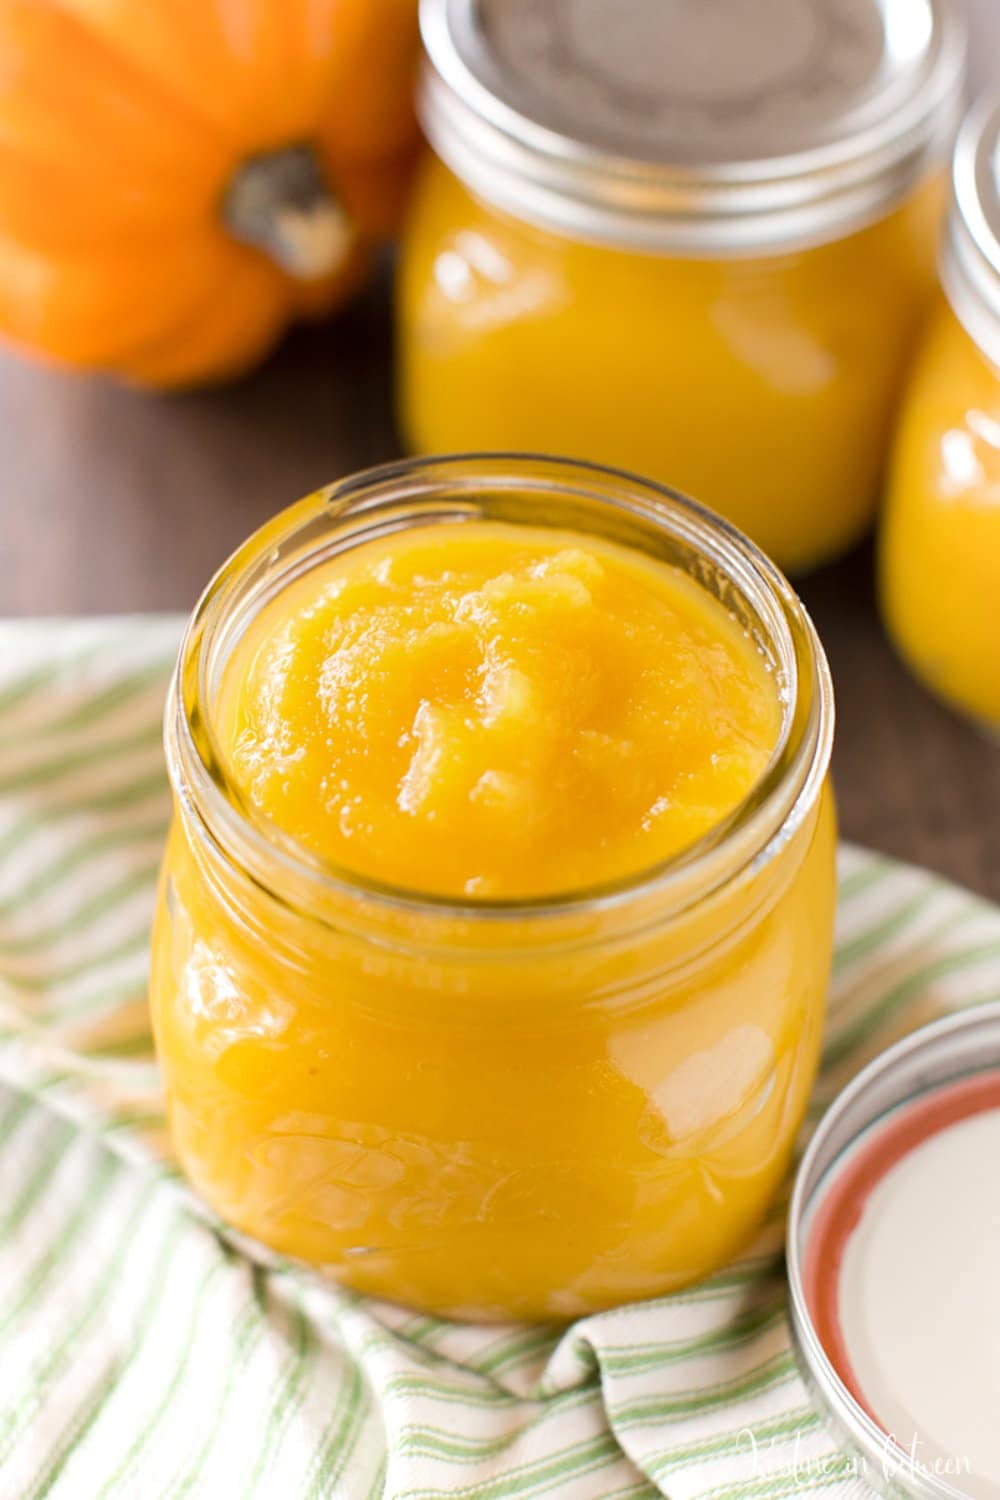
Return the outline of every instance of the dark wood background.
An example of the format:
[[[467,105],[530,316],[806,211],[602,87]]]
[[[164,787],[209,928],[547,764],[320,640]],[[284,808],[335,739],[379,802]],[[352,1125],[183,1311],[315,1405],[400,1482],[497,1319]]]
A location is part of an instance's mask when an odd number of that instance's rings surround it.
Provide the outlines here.
[[[154,397],[0,358],[0,612],[7,615],[187,610],[217,565],[247,533],[284,504],[343,473],[396,456],[399,449],[392,416],[390,291],[384,276],[368,295],[327,327],[295,332],[261,371],[228,389],[175,397]],[[1000,747],[932,701],[895,660],[882,634],[873,602],[871,549],[867,546],[843,562],[804,580],[800,587],[830,654],[838,692],[839,724],[835,769],[844,835],[940,871],[1000,900]],[[1000,80],[1000,0],[967,0],[976,22],[976,83]]]

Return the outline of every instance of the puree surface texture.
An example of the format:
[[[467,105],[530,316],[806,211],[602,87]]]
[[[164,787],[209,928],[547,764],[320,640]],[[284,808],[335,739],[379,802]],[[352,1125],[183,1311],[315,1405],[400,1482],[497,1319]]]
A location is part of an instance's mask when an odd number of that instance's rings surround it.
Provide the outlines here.
[[[249,811],[348,872],[417,892],[475,899],[513,899],[569,894],[639,874],[696,842],[737,807],[761,776],[780,733],[781,710],[776,681],[746,633],[719,603],[676,569],[584,534],[473,520],[431,524],[360,545],[315,567],[263,607],[237,645],[224,673],[215,723],[227,771]]]

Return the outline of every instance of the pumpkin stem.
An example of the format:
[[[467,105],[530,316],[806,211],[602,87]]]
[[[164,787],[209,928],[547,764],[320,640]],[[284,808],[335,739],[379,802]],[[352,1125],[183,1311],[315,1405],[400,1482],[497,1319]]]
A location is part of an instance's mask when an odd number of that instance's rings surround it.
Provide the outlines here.
[[[351,222],[329,187],[314,149],[306,144],[257,155],[246,159],[231,180],[223,200],[222,215],[232,237],[267,254],[286,273],[301,281],[318,281],[339,272],[347,259],[355,238]]]

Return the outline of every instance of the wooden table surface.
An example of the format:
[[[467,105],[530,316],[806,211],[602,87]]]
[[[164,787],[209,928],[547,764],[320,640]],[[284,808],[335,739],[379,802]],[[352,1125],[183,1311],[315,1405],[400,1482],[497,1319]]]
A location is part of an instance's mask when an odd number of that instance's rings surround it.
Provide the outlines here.
[[[181,397],[154,397],[56,374],[8,359],[0,360],[2,511],[0,538],[0,613],[32,615],[188,609],[213,570],[247,533],[284,504],[343,473],[393,457],[399,450],[392,419],[389,293],[384,278],[365,298],[327,327],[296,332],[262,370],[236,387]],[[871,551],[869,547],[802,582],[801,589],[827,647],[836,680],[839,718],[835,771],[845,836],[928,866],[1000,900],[1000,743],[993,743],[931,700],[904,672],[884,640],[873,604]],[[1000,78],[1000,0],[969,0],[979,28],[975,50],[977,81]]]

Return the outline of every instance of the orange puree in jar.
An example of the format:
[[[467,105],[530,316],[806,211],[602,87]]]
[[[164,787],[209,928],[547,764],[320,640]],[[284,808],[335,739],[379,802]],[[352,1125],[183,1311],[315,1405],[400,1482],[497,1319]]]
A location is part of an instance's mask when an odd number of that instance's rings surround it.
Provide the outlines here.
[[[908,661],[936,693],[967,713],[1000,730],[1000,366],[992,366],[948,309],[943,306],[915,371],[899,431],[882,537],[882,601],[889,629]]]
[[[870,525],[901,383],[934,283],[933,250],[940,226],[941,184],[926,185],[886,219],[843,240],[793,254],[745,259],[674,259],[573,241],[499,214],[470,193],[441,163],[431,158],[420,175],[405,242],[398,295],[400,417],[413,449],[424,452],[494,446],[534,449],[545,446],[672,480],[738,525],[784,568],[798,574],[846,550]]]
[[[816,1067],[829,963],[834,893],[834,820],[825,782],[832,724],[828,672],[811,626],[779,573],[736,534],[670,493],[620,474],[550,460],[470,457],[379,470],[302,503],[246,544],[206,593],[183,645],[166,735],[176,806],[153,945],[152,1008],[177,1154],[194,1185],[229,1224],[364,1291],[463,1318],[560,1318],[672,1289],[706,1274],[740,1249],[765,1215],[786,1168]]]
[[[913,373],[898,430],[881,539],[881,593],[887,625],[906,659],[934,692],[996,731],[1000,729],[1000,97],[984,100],[966,122],[955,150],[953,203],[941,260],[943,297]]]
[[[740,527],[784,569],[803,572],[855,544],[874,517],[898,400],[935,287],[935,248],[945,208],[944,167],[961,97],[964,45],[959,6],[940,0],[668,0],[420,0],[425,54],[417,105],[431,151],[414,191],[402,247],[397,291],[398,412],[409,446],[424,453],[493,448],[561,452],[638,471],[687,491]]]
[[[429,526],[347,553],[307,574],[262,611],[228,663],[218,723],[235,782],[251,807],[328,860],[397,886],[454,896],[521,898],[564,893],[614,881],[653,866],[701,837],[742,801],[762,773],[776,744],[781,718],[777,689],[760,654],[722,606],[683,575],[595,539],[538,529],[481,523]]]

